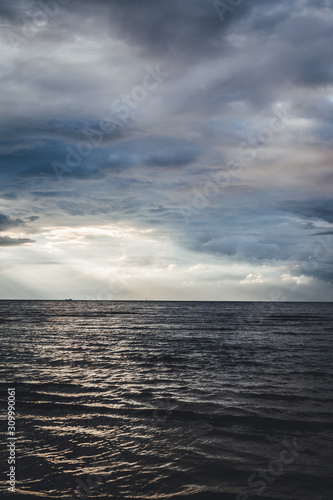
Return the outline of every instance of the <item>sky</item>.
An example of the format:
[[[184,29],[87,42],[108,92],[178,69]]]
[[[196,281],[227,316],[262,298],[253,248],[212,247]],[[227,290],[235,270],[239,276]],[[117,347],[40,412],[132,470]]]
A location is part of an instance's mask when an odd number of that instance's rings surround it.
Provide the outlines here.
[[[228,2],[205,0],[0,0],[0,137],[0,299],[181,300],[331,301],[333,296],[333,142],[333,0],[232,0]]]

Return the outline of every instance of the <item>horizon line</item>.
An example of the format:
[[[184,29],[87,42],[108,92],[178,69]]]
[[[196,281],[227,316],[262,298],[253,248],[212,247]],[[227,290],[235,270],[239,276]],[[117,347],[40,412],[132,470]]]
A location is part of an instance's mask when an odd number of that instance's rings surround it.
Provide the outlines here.
[[[46,301],[69,302],[112,302],[180,302],[201,303],[210,302],[229,303],[236,302],[247,303],[256,302],[279,303],[327,303],[331,304],[333,301],[311,300],[275,300],[231,300],[201,300],[179,299],[66,299],[56,298],[58,299],[26,298],[15,299],[9,298],[0,298],[0,302],[7,301]]]

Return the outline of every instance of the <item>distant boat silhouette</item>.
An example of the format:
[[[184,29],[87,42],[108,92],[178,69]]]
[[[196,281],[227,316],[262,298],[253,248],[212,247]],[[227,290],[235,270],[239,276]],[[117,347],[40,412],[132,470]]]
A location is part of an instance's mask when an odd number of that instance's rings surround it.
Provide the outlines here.
[[[65,299],[65,301],[72,301],[72,299],[70,297],[69,299]]]

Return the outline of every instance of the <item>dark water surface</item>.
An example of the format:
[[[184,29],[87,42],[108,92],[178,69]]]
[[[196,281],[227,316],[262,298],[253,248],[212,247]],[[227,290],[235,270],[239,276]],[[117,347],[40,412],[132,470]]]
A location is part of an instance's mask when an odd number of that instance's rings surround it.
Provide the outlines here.
[[[333,304],[328,303],[146,302],[122,302],[0,301],[1,380],[2,414],[6,414],[7,387],[15,386],[17,411],[16,484],[18,495],[7,493],[13,498],[144,498],[232,499],[329,500],[333,499],[333,375],[332,334]],[[6,493],[7,453],[6,444],[1,445],[2,488]],[[7,421],[2,421],[2,444],[7,440]]]

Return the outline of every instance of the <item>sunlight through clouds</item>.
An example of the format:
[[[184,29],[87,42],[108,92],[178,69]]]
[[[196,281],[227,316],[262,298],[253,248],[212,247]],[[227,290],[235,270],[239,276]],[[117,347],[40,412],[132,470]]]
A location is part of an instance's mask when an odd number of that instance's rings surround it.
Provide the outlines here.
[[[220,14],[209,1],[193,0],[190,10],[184,2],[137,2],[71,1],[64,4],[40,26],[27,28],[27,15],[41,8],[41,2],[15,1],[0,5],[1,82],[0,209],[1,294],[5,297],[44,297],[45,289],[50,297],[105,298],[152,298],[216,300],[270,300],[275,289],[284,300],[326,300],[332,292],[333,270],[332,133],[333,129],[332,62],[333,33],[328,0],[317,4],[311,0],[241,2],[222,23]],[[51,285],[45,288],[41,273]]]

